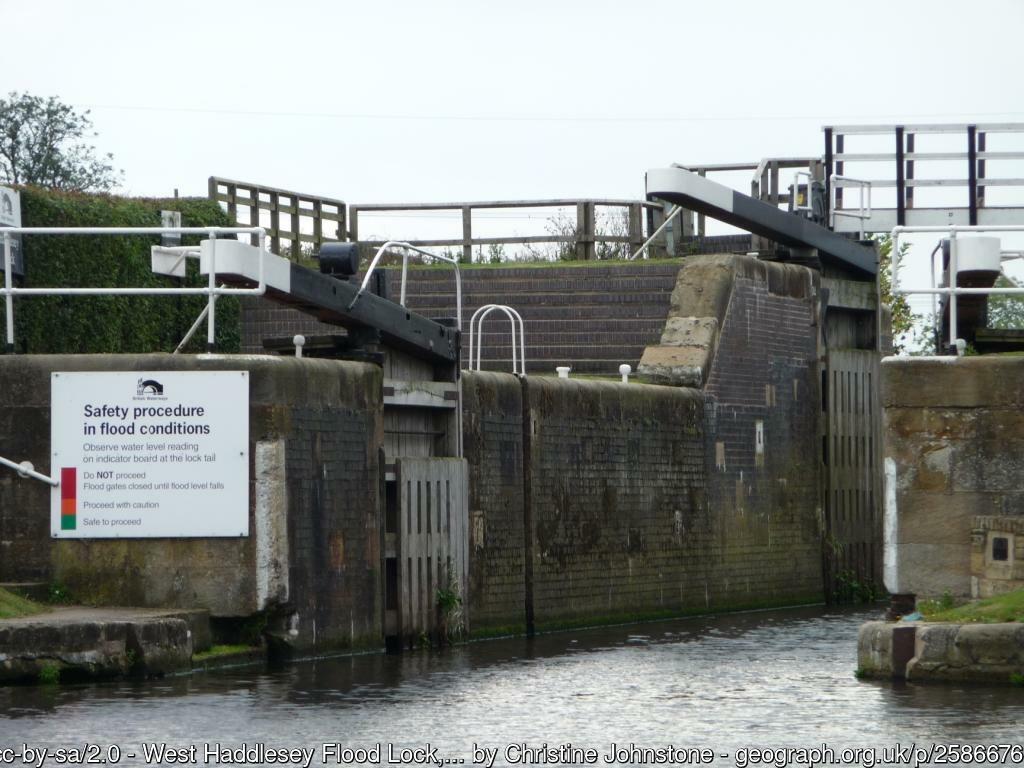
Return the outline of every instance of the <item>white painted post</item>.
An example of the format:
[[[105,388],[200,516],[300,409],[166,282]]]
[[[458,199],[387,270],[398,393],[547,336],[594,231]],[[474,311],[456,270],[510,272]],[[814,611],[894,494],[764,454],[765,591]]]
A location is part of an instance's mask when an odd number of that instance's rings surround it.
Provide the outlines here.
[[[570,374],[571,368],[567,366],[560,366],[555,368],[559,378],[564,379],[568,379]]]
[[[619,366],[619,371],[621,378],[623,384],[629,384],[629,376],[632,371],[630,364],[623,364]]]

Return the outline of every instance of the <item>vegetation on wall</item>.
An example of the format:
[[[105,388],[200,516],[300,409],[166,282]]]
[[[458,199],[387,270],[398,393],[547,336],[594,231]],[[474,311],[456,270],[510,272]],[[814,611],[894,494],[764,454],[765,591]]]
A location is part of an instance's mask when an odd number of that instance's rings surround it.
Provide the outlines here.
[[[21,296],[15,302],[15,351],[34,353],[136,353],[173,351],[206,304],[205,296]],[[150,270],[150,246],[159,243],[158,237],[28,235],[23,240],[25,271],[23,287],[142,287],[202,285],[195,260],[190,260],[188,278],[178,279],[156,276]],[[205,199],[138,199],[64,192],[27,187],[20,189],[23,226],[112,227],[151,227],[160,225],[160,210],[180,210],[183,226],[228,226],[233,223],[215,202]],[[240,344],[238,299],[224,297],[216,302],[217,352],[237,352]],[[186,351],[195,352],[205,350],[206,332],[198,332]],[[185,243],[195,243],[197,238],[185,239]]]

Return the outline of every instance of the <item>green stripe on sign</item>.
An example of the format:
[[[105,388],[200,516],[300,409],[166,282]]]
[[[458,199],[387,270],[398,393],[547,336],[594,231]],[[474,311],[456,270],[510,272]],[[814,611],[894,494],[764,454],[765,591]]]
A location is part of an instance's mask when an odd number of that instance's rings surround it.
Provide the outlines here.
[[[76,515],[61,515],[61,530],[76,530]]]

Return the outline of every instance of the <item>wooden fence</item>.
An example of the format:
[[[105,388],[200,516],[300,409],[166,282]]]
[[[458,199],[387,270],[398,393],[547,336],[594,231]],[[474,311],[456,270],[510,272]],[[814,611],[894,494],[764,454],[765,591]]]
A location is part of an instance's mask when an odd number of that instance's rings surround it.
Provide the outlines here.
[[[324,241],[359,241],[360,213],[454,211],[461,213],[462,236],[448,239],[415,239],[408,242],[425,247],[459,247],[465,261],[470,261],[474,246],[504,245],[559,244],[574,252],[577,259],[590,260],[597,258],[601,245],[625,245],[629,254],[635,253],[646,239],[663,222],[665,213],[661,203],[618,199],[563,199],[442,203],[364,204],[347,205],[344,201],[230,179],[210,177],[208,181],[209,197],[226,206],[228,214],[240,224],[266,227],[273,252],[282,253],[282,247],[294,254],[311,249],[315,252]],[[473,212],[490,209],[552,209],[571,208],[575,210],[575,222],[563,231],[527,236],[478,237],[473,235]],[[625,229],[615,233],[601,231],[599,209],[625,210]],[[676,254],[682,232],[670,230],[654,245],[658,254]],[[382,241],[366,241],[369,246],[380,245]]]
[[[445,203],[376,204],[354,204],[349,207],[351,240],[359,240],[359,214],[374,212],[461,211],[462,236],[458,238],[410,240],[411,244],[427,247],[461,247],[463,261],[470,262],[473,246],[504,245],[527,245],[541,243],[555,243],[562,244],[574,250],[576,259],[591,260],[597,258],[599,244],[628,244],[630,254],[635,253],[646,239],[645,232],[652,232],[663,222],[663,207],[660,203],[615,199],[556,199],[548,200],[492,201]],[[528,236],[478,237],[473,236],[473,212],[478,210],[511,209],[535,209],[540,208],[575,208],[575,224],[571,231]],[[612,234],[599,231],[596,210],[601,207],[627,210],[627,230],[625,234]],[[365,241],[369,246],[380,245],[382,241]]]
[[[242,225],[266,227],[273,253],[282,253],[282,241],[286,241],[292,254],[297,256],[302,250],[302,244],[309,244],[315,252],[324,241],[346,240],[346,202],[336,199],[312,196],[292,191],[211,176],[208,181],[208,197],[226,205],[229,215]]]

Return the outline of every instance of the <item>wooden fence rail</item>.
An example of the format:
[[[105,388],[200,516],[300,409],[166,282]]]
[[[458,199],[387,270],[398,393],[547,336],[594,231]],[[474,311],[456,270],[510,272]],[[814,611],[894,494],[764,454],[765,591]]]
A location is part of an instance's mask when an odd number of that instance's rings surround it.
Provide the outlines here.
[[[473,246],[555,243],[573,246],[577,260],[597,259],[599,244],[628,244],[630,253],[635,253],[645,240],[664,220],[665,211],[661,203],[636,200],[612,199],[562,199],[441,203],[369,204],[346,205],[345,201],[219,177],[210,177],[208,181],[209,198],[223,204],[232,218],[245,225],[266,227],[272,251],[282,254],[282,245],[293,254],[299,254],[307,244],[315,251],[326,241],[359,241],[360,213],[388,212],[456,211],[461,213],[463,235],[457,238],[408,240],[413,244],[430,247],[460,246],[464,260],[470,261]],[[473,232],[473,211],[490,209],[539,209],[575,208],[575,223],[569,232],[526,236],[474,237]],[[626,209],[626,233],[612,234],[600,231],[598,208]],[[675,255],[683,234],[669,229],[654,245],[657,252]],[[379,245],[382,241],[367,241],[367,246]]]
[[[272,251],[280,254],[282,240],[286,241],[293,255],[298,255],[304,243],[311,244],[315,252],[324,241],[346,240],[346,203],[340,200],[313,196],[287,190],[211,176],[208,181],[208,197],[226,205],[228,213],[232,218],[249,226],[262,226],[267,229]],[[265,210],[269,216],[262,215]]]
[[[663,207],[660,203],[615,199],[550,199],[544,200],[493,201],[446,203],[380,204],[354,204],[349,206],[350,236],[352,240],[359,240],[359,218],[362,213],[381,212],[460,211],[462,221],[462,238],[410,240],[412,244],[422,246],[461,246],[464,261],[471,261],[472,246],[557,243],[574,245],[576,259],[591,260],[597,258],[597,244],[630,244],[629,253],[635,253],[645,239],[645,232],[653,232],[663,219]],[[526,209],[575,207],[576,215],[575,229],[570,233],[525,236],[473,237],[472,211],[488,209]],[[603,233],[598,230],[596,209],[600,207],[623,208],[628,212],[627,233],[618,235]],[[370,245],[379,245],[381,241],[365,241]]]

